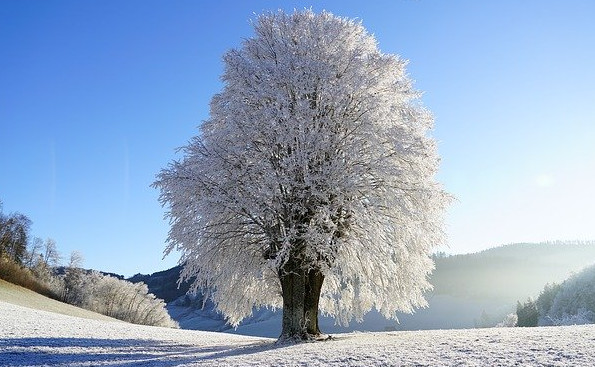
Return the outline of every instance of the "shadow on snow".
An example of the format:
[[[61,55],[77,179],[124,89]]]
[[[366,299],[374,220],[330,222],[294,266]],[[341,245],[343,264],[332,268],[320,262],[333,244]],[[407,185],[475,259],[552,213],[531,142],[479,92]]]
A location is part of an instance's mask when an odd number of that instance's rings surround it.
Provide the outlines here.
[[[130,339],[57,338],[13,338],[0,340],[0,366],[6,366],[19,367],[23,366],[70,365],[94,363],[104,365],[117,366],[152,365],[168,367],[191,363],[198,363],[206,360],[215,361],[225,358],[241,355],[253,354],[283,347],[270,342],[255,342],[241,346],[231,345],[200,346],[186,343],[166,342],[152,340]]]

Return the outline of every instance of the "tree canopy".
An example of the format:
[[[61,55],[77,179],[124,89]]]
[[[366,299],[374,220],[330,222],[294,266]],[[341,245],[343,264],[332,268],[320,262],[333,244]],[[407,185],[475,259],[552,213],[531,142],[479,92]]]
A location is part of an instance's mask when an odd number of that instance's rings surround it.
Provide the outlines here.
[[[171,226],[166,251],[181,250],[184,278],[196,277],[194,289],[205,289],[233,326],[252,313],[253,307],[284,307],[284,334],[286,314],[302,299],[302,314],[312,308],[334,317],[343,325],[376,307],[387,318],[426,305],[422,293],[430,288],[427,277],[433,266],[429,254],[435,246],[444,243],[443,214],[449,198],[434,178],[439,162],[435,141],[429,135],[434,119],[419,101],[420,96],[405,72],[406,60],[379,51],[375,39],[360,23],[324,12],[316,14],[308,10],[287,14],[282,11],[260,15],[254,24],[254,35],[224,55],[223,89],[211,101],[210,116],[200,127],[200,132],[183,149],[184,157],[160,172],[154,185],[161,190],[160,202],[167,207]],[[313,323],[306,315],[296,322]],[[317,327],[307,329],[309,333],[317,333]]]

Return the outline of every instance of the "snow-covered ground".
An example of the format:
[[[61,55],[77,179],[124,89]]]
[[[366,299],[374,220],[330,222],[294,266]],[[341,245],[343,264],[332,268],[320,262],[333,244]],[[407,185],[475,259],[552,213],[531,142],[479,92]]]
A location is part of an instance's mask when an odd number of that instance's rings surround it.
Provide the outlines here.
[[[494,329],[484,329],[337,334],[331,341],[281,346],[275,345],[273,339],[250,337],[228,334],[141,326],[117,322],[79,318],[30,308],[0,301],[0,366],[254,366],[516,366],[595,366],[595,326]]]

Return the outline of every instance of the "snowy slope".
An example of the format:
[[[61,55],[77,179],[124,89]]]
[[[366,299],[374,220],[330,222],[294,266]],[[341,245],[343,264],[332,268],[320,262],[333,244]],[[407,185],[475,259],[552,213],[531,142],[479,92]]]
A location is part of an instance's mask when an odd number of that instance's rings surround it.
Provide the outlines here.
[[[25,288],[19,286],[0,279],[0,301],[6,302],[37,309],[71,316],[75,316],[83,318],[121,322],[116,319],[64,303],[49,298]]]
[[[330,341],[297,345],[276,346],[273,339],[241,336],[222,333],[161,328],[79,318],[37,310],[0,301],[0,366],[198,366],[473,366],[595,366],[595,325],[566,327],[419,331],[338,334]]]

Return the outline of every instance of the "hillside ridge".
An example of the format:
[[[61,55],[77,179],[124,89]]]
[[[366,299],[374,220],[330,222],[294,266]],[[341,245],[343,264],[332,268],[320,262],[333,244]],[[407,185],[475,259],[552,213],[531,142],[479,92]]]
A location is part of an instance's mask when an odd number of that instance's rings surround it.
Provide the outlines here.
[[[351,323],[348,328],[337,327],[332,319],[321,317],[321,322],[327,332],[402,330],[466,328],[494,326],[508,314],[515,311],[516,301],[537,297],[546,283],[561,282],[572,274],[595,262],[595,241],[553,241],[542,243],[518,243],[499,246],[474,253],[435,257],[436,268],[430,278],[435,290],[425,295],[429,303],[428,308],[418,310],[412,315],[400,314],[398,323],[393,320],[388,320],[373,311],[365,317],[363,323]],[[128,280],[145,282],[151,292],[167,301],[169,314],[184,328],[189,329],[232,332],[253,335],[276,337],[280,323],[280,313],[265,309],[255,310],[253,316],[245,320],[236,331],[232,329],[210,301],[204,302],[203,294],[187,295],[189,284],[184,282],[179,288],[177,282],[182,266],[177,267],[147,275],[138,274]]]

